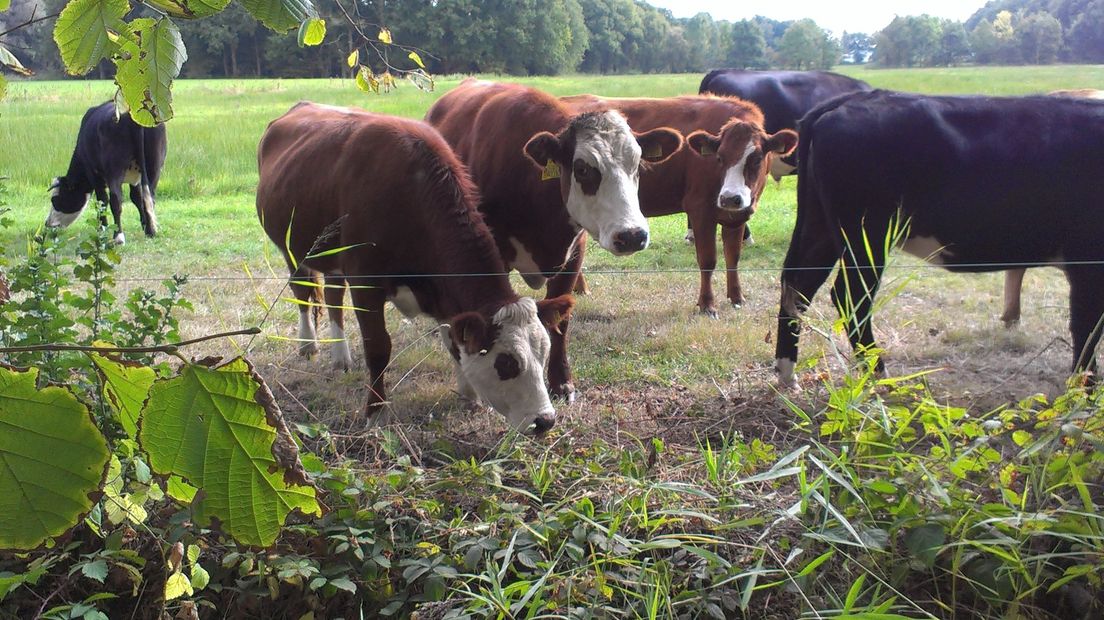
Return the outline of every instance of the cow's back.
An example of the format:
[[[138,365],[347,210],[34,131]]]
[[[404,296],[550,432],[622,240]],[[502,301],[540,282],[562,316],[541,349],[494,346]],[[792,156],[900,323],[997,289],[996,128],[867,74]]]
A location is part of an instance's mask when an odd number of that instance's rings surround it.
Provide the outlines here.
[[[257,211],[270,238],[282,247],[290,229],[290,247],[281,248],[299,260],[310,254],[345,245],[356,245],[353,249],[316,261],[312,267],[321,270],[369,270],[374,273],[436,272],[447,266],[450,271],[468,270],[467,257],[496,256],[485,225],[474,207],[475,191],[459,161],[436,131],[419,121],[302,102],[269,125],[258,147],[259,182],[257,194]],[[458,240],[469,251],[455,254],[448,252]]]
[[[863,81],[829,71],[762,71],[723,69],[710,72],[702,81],[698,92],[733,96],[753,102],[760,107],[765,115],[765,129],[771,134],[783,129],[796,129],[799,120],[814,107],[828,100],[845,93],[870,91],[871,87]]]

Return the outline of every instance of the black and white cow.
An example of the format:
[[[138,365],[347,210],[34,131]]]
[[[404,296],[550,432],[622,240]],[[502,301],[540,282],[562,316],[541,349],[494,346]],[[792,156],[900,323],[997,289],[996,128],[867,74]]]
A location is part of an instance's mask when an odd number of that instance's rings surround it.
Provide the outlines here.
[[[167,151],[166,131],[163,124],[150,128],[139,126],[127,112],[117,117],[115,104],[110,101],[87,110],[82,120],[67,175],[55,178],[50,187],[52,207],[46,221],[48,227],[65,227],[72,223],[80,214],[94,193],[97,199],[110,205],[116,229],[115,241],[121,244],[125,242],[121,221],[122,184],[130,184],[130,199],[138,209],[146,236],[154,236],[158,230],[154,208],[156,188]]]
[[[1094,349],[1099,340],[1104,299],[1104,101],[1037,96],[1017,98],[923,96],[877,90],[842,96],[812,110],[803,120],[800,129],[797,220],[784,265],[776,353],[781,382],[792,384],[799,332],[798,317],[839,260],[843,260],[831,294],[838,308],[850,310],[847,336],[858,352],[874,347],[870,314],[886,258],[886,239],[895,219],[908,226],[902,249],[954,271],[977,272],[1002,270],[1008,265],[1052,265],[1063,269],[1070,285],[1070,323],[1074,371],[1096,369]]]

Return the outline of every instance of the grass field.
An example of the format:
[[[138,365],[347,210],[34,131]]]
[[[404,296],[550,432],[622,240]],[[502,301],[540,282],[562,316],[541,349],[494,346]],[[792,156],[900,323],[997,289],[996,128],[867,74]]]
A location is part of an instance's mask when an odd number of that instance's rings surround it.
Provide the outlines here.
[[[747,560],[770,531],[770,565],[780,565],[792,529],[779,516],[799,497],[793,485],[722,486],[701,457],[702,442],[724,436],[767,442],[781,456],[807,441],[783,395],[814,412],[829,396],[825,384],[840,384],[846,368],[846,346],[839,338],[806,333],[801,354],[802,390],[779,395],[771,368],[780,265],[793,227],[796,185],[792,177],[768,186],[753,222],[756,244],[744,250],[740,271],[748,302],[740,309],[722,306],[716,320],[695,313],[698,279],[692,248],[683,241],[686,220],[679,215],[651,220],[653,245],[632,257],[616,258],[592,245],[585,265],[593,294],[579,299],[570,348],[579,399],[558,408],[561,418],[548,440],[522,442],[520,461],[535,481],[548,462],[570,488],[544,487],[564,496],[556,509],[576,500],[618,506],[617,494],[642,496],[646,513],[653,490],[676,515],[669,522],[724,539],[726,558]],[[284,262],[258,226],[254,205],[256,143],[268,122],[304,99],[420,118],[435,99],[460,81],[452,76],[439,79],[436,93],[425,94],[409,86],[384,96],[367,96],[343,80],[181,81],[174,86],[176,117],[168,126],[169,153],[158,194],[159,237],[143,238],[133,206],[123,205],[127,240],[116,276],[122,289],[155,287],[172,273],[190,276],[186,292],[196,310],[181,316],[183,337],[260,325],[264,334],[251,340],[209,342],[186,351],[193,356],[249,354],[287,415],[298,422],[325,424],[328,444],[307,443],[331,460],[352,459],[373,476],[391,475],[396,447],[365,427],[358,413],[366,398],[356,321],[348,332],[357,369],[345,375],[329,371],[326,354],[313,362],[296,356],[297,309],[289,303]],[[979,414],[1038,392],[1061,392],[1069,362],[1067,286],[1057,270],[1033,269],[1025,280],[1024,315],[1019,329],[1006,330],[1000,325],[1001,275],[952,275],[898,254],[887,272],[885,306],[876,316],[875,331],[893,374],[938,370],[926,379],[936,399]],[[0,229],[0,255],[17,261],[48,211],[47,184],[65,171],[83,110],[112,96],[110,82],[15,82],[0,105],[0,168],[14,225]],[[405,321],[389,307],[389,327],[396,345],[389,377],[393,412],[405,422],[400,452],[428,465],[433,451],[480,460],[502,454],[503,426],[496,413],[466,409],[454,392],[450,358],[438,346],[429,321]],[[841,69],[878,87],[934,93],[1027,94],[1062,88],[1104,87],[1104,65],[903,70]],[[666,96],[696,92],[701,75],[569,76],[520,80],[557,94],[592,93],[614,96]],[[792,618],[793,609],[840,608],[843,597],[800,602],[792,592],[769,598],[756,617]],[[659,467],[626,477],[654,437],[667,445]],[[814,328],[829,334],[836,318],[822,289],[809,313]],[[417,505],[440,517],[442,538],[458,532],[447,509],[431,508],[429,483]],[[597,563],[564,570],[578,587],[605,577]],[[723,499],[718,505],[662,487],[667,482],[710,491]],[[505,490],[500,479],[490,491],[524,504],[535,497]],[[72,227],[73,235],[95,225],[87,213]],[[620,471],[595,471],[596,462],[615,467],[620,458]],[[478,504],[483,498],[460,497],[459,505]],[[430,473],[451,476],[456,470],[442,467]],[[534,294],[515,276],[515,289]],[[844,590],[854,575],[838,575]],[[723,272],[713,282],[723,291]]]
[[[460,81],[446,76],[429,95],[408,86],[385,96],[366,96],[343,80],[180,81],[175,88],[176,117],[169,126],[170,151],[159,189],[158,212],[163,232],[157,239],[142,238],[133,207],[124,205],[124,227],[129,233],[120,276],[125,286],[150,285],[176,272],[192,276],[191,296],[199,305],[187,325],[188,335],[259,323],[267,311],[260,301],[277,299],[285,276],[282,262],[260,230],[253,207],[256,144],[267,122],[301,99],[358,106],[385,113],[420,118],[435,99]],[[692,249],[683,242],[684,218],[673,216],[652,220],[654,242],[649,250],[625,259],[594,249],[586,262],[596,294],[581,301],[571,349],[579,382],[583,387],[641,383],[688,387],[730,394],[732,385],[755,394],[769,394],[772,316],[775,310],[778,270],[792,226],[795,203],[793,177],[768,187],[754,222],[757,244],[745,252],[742,268],[750,303],[737,312],[726,308],[717,322],[693,314],[697,282]],[[1066,337],[1064,286],[1056,272],[1036,270],[1028,274],[1024,324],[1019,332],[1005,333],[992,320],[999,311],[999,276],[958,276],[918,266],[914,260],[898,258],[908,268],[891,271],[888,277],[916,279],[879,317],[880,339],[900,369],[947,365],[953,393],[972,394],[994,388],[997,400],[1037,390],[1049,391],[1059,384],[1069,347],[1061,342],[1036,359],[1032,358],[1054,339]],[[8,177],[8,201],[16,224],[0,234],[0,248],[10,257],[24,250],[23,239],[39,225],[47,210],[46,185],[66,169],[82,110],[112,95],[112,84],[101,81],[17,82],[0,108],[0,143],[16,147],[0,150],[0,174]],[[1009,94],[1104,85],[1104,66],[1057,66],[901,70],[843,69],[877,86],[927,92]],[[569,76],[523,80],[557,95],[588,92],[614,96],[663,96],[695,92],[699,75],[616,76]],[[320,367],[297,364],[287,341],[254,341],[273,364],[290,364],[299,372],[313,372]],[[293,336],[294,312],[288,303],[279,303],[263,329],[271,335]],[[415,347],[412,358],[434,375],[447,375],[446,359]],[[361,398],[350,395],[325,407],[354,412]],[[410,406],[401,387],[395,391],[396,407]],[[416,333],[422,328],[401,323],[395,330]],[[1008,374],[1019,365],[1031,366],[1022,375]],[[817,354],[813,338],[802,353]],[[823,300],[814,308],[831,317]],[[405,369],[412,360],[397,359],[396,367]],[[342,382],[355,386],[359,380],[347,376]],[[420,383],[417,371],[407,381]],[[980,407],[997,402],[986,397]]]

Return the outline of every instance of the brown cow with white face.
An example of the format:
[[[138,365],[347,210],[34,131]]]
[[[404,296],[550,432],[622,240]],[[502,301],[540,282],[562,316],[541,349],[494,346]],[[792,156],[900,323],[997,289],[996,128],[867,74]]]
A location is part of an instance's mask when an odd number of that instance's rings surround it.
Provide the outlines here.
[[[349,368],[352,358],[344,338],[342,309],[346,282],[350,284],[352,300],[361,329],[370,382],[366,411],[373,416],[387,400],[383,376],[392,350],[383,310],[387,300],[408,316],[426,314],[443,323],[442,336],[456,363],[461,394],[482,399],[505,416],[513,428],[541,432],[552,426],[556,417],[543,378],[550,347],[546,326],[558,324],[571,310],[573,298],[564,296],[539,302],[519,297],[509,285],[507,270],[476,207],[477,192],[463,166],[439,134],[424,122],[302,102],[268,126],[259,144],[257,210],[265,231],[284,254],[292,275],[292,289],[300,302],[300,352],[309,355],[317,351],[315,327],[310,305],[317,289],[308,282],[317,273],[325,274],[324,297],[329,314],[335,366]]]
[[[467,165],[481,192],[480,207],[506,264],[522,273],[528,285],[536,289],[548,282],[547,297],[555,297],[572,291],[583,257],[571,250],[584,230],[594,237],[602,248],[620,256],[645,249],[649,240],[647,221],[641,213],[638,195],[640,162],[662,162],[683,146],[681,133],[666,127],[635,134],[621,113],[605,108],[579,114],[551,95],[529,87],[468,79],[439,99],[429,110],[425,119],[437,128]],[[552,350],[548,369],[552,393],[572,399],[574,393],[566,351],[568,324],[566,317],[552,332]]]
[[[652,217],[686,211],[694,240],[701,279],[698,307],[701,312],[716,318],[717,313],[712,285],[712,274],[717,262],[716,229],[720,225],[727,270],[727,298],[737,307],[745,301],[736,270],[740,255],[746,222],[756,210],[773,159],[790,153],[796,147],[797,133],[784,129],[772,135],[762,130],[763,116],[756,105],[734,97],[705,95],[668,98],[601,98],[590,94],[562,98],[574,109],[583,111],[602,106],[611,107],[624,113],[634,131],[644,131],[658,127],[671,127],[687,135],[688,147],[660,166],[644,169],[640,184],[640,205],[645,216]]]

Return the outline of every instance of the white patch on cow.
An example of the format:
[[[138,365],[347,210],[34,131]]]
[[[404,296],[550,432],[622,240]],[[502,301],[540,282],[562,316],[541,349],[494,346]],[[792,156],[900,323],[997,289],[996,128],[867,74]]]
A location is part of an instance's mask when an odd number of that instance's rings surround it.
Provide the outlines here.
[[[515,251],[515,258],[510,262],[509,267],[518,271],[527,285],[533,289],[540,289],[545,285],[547,278],[541,274],[541,269],[532,256],[524,246],[518,239],[511,237],[510,242]]]
[[[114,237],[114,243],[118,245],[124,245],[126,241],[125,235],[122,231],[118,231]]]
[[[462,390],[467,385],[478,398],[502,414],[510,426],[519,431],[526,431],[539,419],[551,422],[556,418],[544,379],[544,372],[550,349],[550,341],[547,331],[538,319],[536,303],[532,298],[524,297],[518,301],[503,307],[491,318],[498,334],[489,350],[469,354],[461,348],[460,355],[458,383]],[[517,363],[519,372],[516,376],[505,380],[500,377],[496,364],[501,354],[512,356]]]
[[[796,167],[784,162],[780,156],[776,155],[772,158],[770,169],[770,173],[774,180],[778,181],[785,176],[796,170]]]
[[[139,166],[136,162],[131,162],[130,166],[124,171],[123,182],[129,185],[139,185],[141,181],[141,174]]]
[[[915,236],[907,238],[901,245],[901,249],[908,253],[925,260],[934,264],[940,265],[944,264],[946,260],[953,259],[953,253],[946,248],[946,245],[934,237]]]
[[[353,364],[351,353],[344,331],[340,325],[333,321],[329,323],[329,330],[328,338],[332,340],[331,357],[334,368],[343,371],[347,371],[352,368]]]
[[[49,190],[49,194],[51,199],[55,198],[59,196],[61,190],[60,183],[61,182],[60,177],[55,177],[52,181]]]
[[[77,219],[90,202],[90,194],[86,196],[84,205],[79,209],[72,213],[64,213],[52,207],[45,223],[49,227],[58,227],[63,228],[68,226]],[[52,191],[57,192],[56,188]]]
[[[777,358],[775,366],[777,371],[780,384],[787,387],[794,385],[795,381],[794,371],[795,367],[795,362],[786,358]]]
[[[156,234],[158,227],[158,222],[155,214],[153,194],[148,185],[142,184],[140,187],[140,194],[142,202],[142,207],[145,212],[149,228],[149,233]]]
[[[568,197],[566,207],[572,219],[598,241],[600,246],[616,255],[628,254],[647,247],[647,239],[642,247],[626,251],[618,250],[613,243],[618,234],[633,231],[648,231],[648,224],[640,209],[638,196],[641,149],[622,114],[613,111],[603,113],[604,121],[598,129],[581,129],[576,136],[576,147],[573,160],[580,159],[599,170],[602,179],[595,195],[586,195],[572,173],[572,185]]]
[[[317,337],[313,315],[313,309],[304,306],[300,311],[300,317],[298,333],[300,355],[307,357],[311,357],[318,352]]]
[[[752,189],[748,186],[745,176],[745,169],[748,156],[755,151],[756,146],[754,142],[748,142],[744,152],[740,159],[726,171],[722,186],[718,194],[717,203],[718,209],[733,210],[722,206],[725,200],[735,197],[740,198],[740,205],[736,210],[743,210],[752,207]]]
[[[394,295],[388,298],[393,304],[406,318],[414,318],[423,313],[418,303],[416,296],[410,288],[406,286],[398,286]]]

